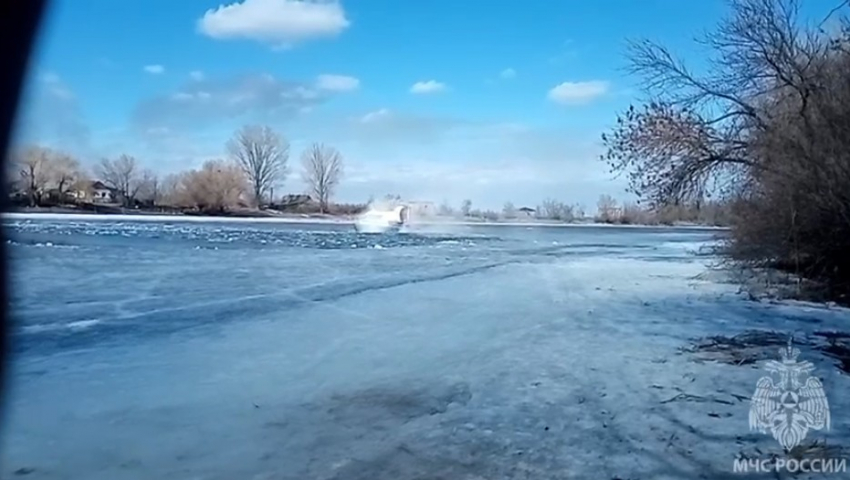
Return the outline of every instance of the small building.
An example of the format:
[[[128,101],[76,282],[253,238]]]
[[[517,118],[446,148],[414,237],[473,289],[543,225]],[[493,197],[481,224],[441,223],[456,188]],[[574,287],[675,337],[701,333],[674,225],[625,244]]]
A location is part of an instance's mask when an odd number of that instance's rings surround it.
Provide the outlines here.
[[[80,202],[109,204],[116,203],[119,197],[118,192],[114,189],[106,185],[100,181],[82,181],[75,183],[68,192],[68,196]]]
[[[533,217],[536,212],[537,211],[533,208],[527,207],[522,207],[517,210],[517,211],[527,217]]]
[[[279,205],[285,207],[292,207],[307,204],[311,202],[312,200],[311,196],[306,194],[288,194],[281,197]]]

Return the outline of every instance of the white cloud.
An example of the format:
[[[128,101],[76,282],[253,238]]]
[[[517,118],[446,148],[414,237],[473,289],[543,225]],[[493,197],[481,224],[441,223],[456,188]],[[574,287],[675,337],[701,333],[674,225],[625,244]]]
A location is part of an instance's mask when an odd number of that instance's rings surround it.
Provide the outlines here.
[[[447,86],[443,83],[433,80],[426,81],[421,81],[417,82],[410,87],[410,92],[416,94],[427,94],[443,92],[447,89]]]
[[[200,91],[190,93],[186,92],[178,92],[172,95],[172,99],[176,101],[181,101],[188,102],[196,100],[207,100],[211,98],[211,94],[209,92],[201,91]]]
[[[270,44],[280,47],[287,47],[297,43],[312,39],[336,36],[350,25],[343,8],[338,1],[328,0],[245,0],[208,10],[198,22],[198,30],[209,37],[217,39],[248,39]]]
[[[144,131],[151,127],[168,127],[175,131],[196,131],[210,125],[236,120],[267,123],[278,122],[293,118],[305,107],[313,107],[325,101],[328,96],[308,85],[275,77],[267,74],[250,74],[229,78],[210,78],[199,81],[189,80],[181,87],[169,93],[144,100],[138,104],[133,114],[132,121],[137,130]]]
[[[462,128],[462,122],[451,118],[425,116],[382,108],[349,120],[345,128],[349,139],[361,144],[384,148],[394,149],[401,145],[426,145],[436,140],[442,135],[450,133],[453,129]]]
[[[164,66],[155,64],[156,65],[148,65],[144,67],[143,68],[144,71],[151,74],[158,75],[156,74],[161,74],[165,72],[165,70]]]
[[[360,85],[359,79],[349,76],[328,74],[318,75],[317,82],[317,87],[323,90],[339,92],[345,92],[357,90]]]
[[[76,97],[63,82],[59,76],[51,72],[47,72],[42,75],[40,79],[49,94],[59,99],[66,100],[72,100]]]
[[[363,116],[359,118],[359,123],[372,123],[379,122],[383,119],[390,118],[391,113],[387,108],[383,108],[378,110],[364,114]]]
[[[203,72],[199,70],[196,70],[191,72],[190,73],[189,75],[192,80],[197,81],[201,81],[205,79],[206,78],[204,72]]]
[[[585,104],[605,94],[608,90],[609,86],[608,82],[602,81],[587,81],[583,82],[564,82],[552,88],[548,93],[548,98],[552,101],[560,104],[567,105]]]
[[[500,77],[503,79],[511,79],[515,78],[517,74],[515,70],[512,68],[507,68],[500,72]]]
[[[285,90],[281,91],[281,97],[285,99],[306,100],[316,100],[321,98],[320,92],[317,91],[311,88],[299,85],[289,90]]]

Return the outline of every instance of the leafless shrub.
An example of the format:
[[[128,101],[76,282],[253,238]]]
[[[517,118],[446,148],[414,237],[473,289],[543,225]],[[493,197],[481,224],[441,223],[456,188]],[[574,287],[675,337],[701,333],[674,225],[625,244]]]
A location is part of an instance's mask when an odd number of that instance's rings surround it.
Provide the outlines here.
[[[557,200],[549,198],[546,198],[537,209],[538,218],[559,221],[570,222],[575,219],[574,208],[573,206]]]
[[[618,220],[618,223],[626,224],[651,225],[659,223],[658,216],[652,211],[641,207],[636,203],[629,202],[623,204]]]
[[[241,198],[250,190],[250,185],[240,167],[233,163],[220,160],[212,160],[204,163],[202,168],[181,174],[176,190],[176,201],[179,206],[195,208],[202,212],[209,213],[223,213],[240,205]]]
[[[363,212],[367,209],[367,204],[329,204],[327,209],[329,213],[340,215],[356,215]]]
[[[499,214],[492,210],[476,210],[478,209],[469,211],[467,216],[473,218],[480,219],[488,221],[497,221],[499,218]]]

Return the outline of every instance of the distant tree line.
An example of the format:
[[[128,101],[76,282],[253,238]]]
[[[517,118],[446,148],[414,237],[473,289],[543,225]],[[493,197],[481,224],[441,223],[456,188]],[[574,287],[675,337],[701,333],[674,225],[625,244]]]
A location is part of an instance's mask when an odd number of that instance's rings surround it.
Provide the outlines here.
[[[464,200],[457,210],[444,201],[437,209],[437,215],[443,216],[491,221],[504,220],[508,221],[541,220],[566,223],[577,222],[592,222],[614,224],[670,225],[685,224],[692,224],[714,226],[728,226],[731,221],[731,206],[725,202],[716,200],[675,205],[671,204],[658,207],[652,207],[641,205],[636,202],[619,202],[609,195],[601,195],[597,204],[596,214],[589,213],[584,205],[578,204],[571,204],[548,197],[535,207],[517,207],[511,202],[506,202],[500,212],[488,209],[473,209],[471,200]]]
[[[806,23],[799,14],[800,0],[731,0],[730,14],[700,42],[709,50],[711,67],[700,76],[664,46],[648,41],[632,41],[629,52],[630,70],[642,79],[649,102],[628,108],[603,138],[607,151],[604,158],[614,170],[628,174],[632,191],[654,208],[703,202],[713,197],[730,204],[731,237],[727,251],[731,259],[746,266],[780,268],[824,286],[831,297],[847,300],[850,289],[850,125],[850,24],[847,19],[848,3],[835,0],[834,8],[819,23]]]
[[[87,169],[75,158],[65,153],[38,146],[29,146],[14,152],[10,177],[18,203],[31,206],[79,205],[102,200],[84,194],[92,185],[101,184],[110,191],[109,202],[128,208],[192,211],[211,214],[222,214],[241,208],[267,208],[298,213],[355,214],[365,209],[367,204],[334,204],[331,200],[343,176],[343,157],[337,149],[320,143],[310,145],[301,155],[301,177],[307,188],[307,193],[274,196],[274,189],[282,186],[289,173],[289,145],[283,137],[266,126],[246,126],[236,132],[226,145],[227,157],[207,161],[198,168],[162,176],[152,169],[144,168],[135,157],[123,154],[111,159],[102,159]],[[600,196],[597,216],[588,218],[585,207],[548,198],[535,207],[517,207],[509,201],[500,211],[473,208],[472,200],[463,200],[457,210],[444,202],[437,211],[438,215],[490,221],[530,219],[569,222],[592,220],[609,223],[671,224],[676,222],[723,223],[725,219],[713,204],[687,207],[666,207],[656,212],[627,203],[621,206],[610,196]],[[389,194],[384,197],[385,203],[402,202],[400,195]]]
[[[209,160],[199,168],[161,177],[157,172],[144,167],[132,156],[124,154],[112,159],[102,159],[89,169],[84,168],[79,160],[65,153],[40,146],[28,146],[13,152],[9,177],[18,202],[31,206],[53,205],[67,203],[82,203],[92,200],[84,194],[97,181],[111,192],[110,199],[126,207],[186,209],[207,213],[222,213],[240,207],[287,206],[279,201],[288,198],[296,200],[299,211],[309,210],[324,213],[339,209],[348,214],[362,207],[331,204],[332,198],[343,176],[343,157],[335,148],[319,143],[309,146],[301,155],[301,177],[307,188],[306,195],[293,195],[274,198],[274,189],[282,186],[289,173],[289,144],[284,137],[267,126],[251,125],[239,129],[226,144],[227,158]]]

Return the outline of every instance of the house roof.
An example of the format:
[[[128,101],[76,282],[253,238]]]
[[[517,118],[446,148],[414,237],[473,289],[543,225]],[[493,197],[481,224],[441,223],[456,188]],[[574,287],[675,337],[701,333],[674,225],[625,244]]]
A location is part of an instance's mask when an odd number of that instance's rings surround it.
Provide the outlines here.
[[[114,190],[101,181],[79,180],[72,184],[70,188],[74,190],[85,190],[89,189],[98,190]]]

